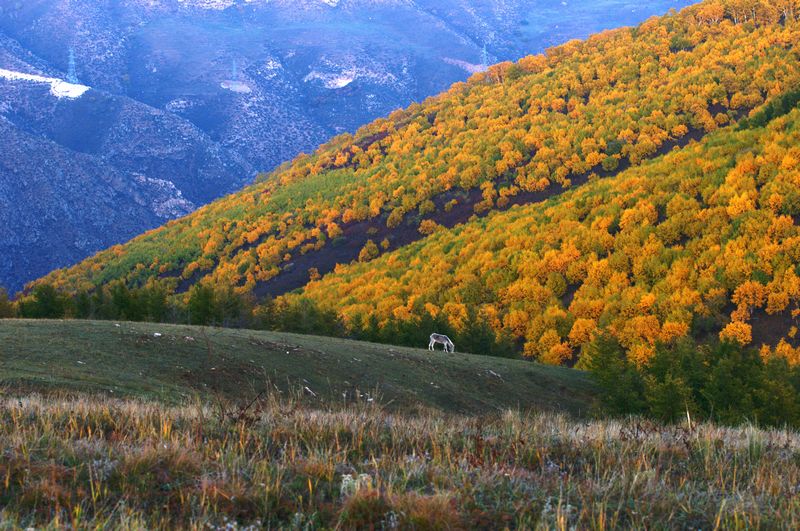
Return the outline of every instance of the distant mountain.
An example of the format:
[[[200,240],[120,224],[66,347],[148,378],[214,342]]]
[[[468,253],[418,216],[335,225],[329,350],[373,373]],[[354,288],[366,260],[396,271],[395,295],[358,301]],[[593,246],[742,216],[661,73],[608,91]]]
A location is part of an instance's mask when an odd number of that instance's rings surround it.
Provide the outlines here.
[[[0,246],[0,284],[13,290],[56,267],[71,264],[108,245],[121,242],[232,191],[302,151],[310,151],[333,134],[351,131],[375,118],[436,93],[492,63],[540,51],[545,47],[607,27],[637,23],[649,16],[690,2],[669,0],[644,3],[620,0],[573,3],[560,1],[486,0],[479,2],[460,0],[34,0],[0,4],[0,141],[5,146],[0,176],[0,217],[4,223]],[[103,204],[115,213],[98,220]]]

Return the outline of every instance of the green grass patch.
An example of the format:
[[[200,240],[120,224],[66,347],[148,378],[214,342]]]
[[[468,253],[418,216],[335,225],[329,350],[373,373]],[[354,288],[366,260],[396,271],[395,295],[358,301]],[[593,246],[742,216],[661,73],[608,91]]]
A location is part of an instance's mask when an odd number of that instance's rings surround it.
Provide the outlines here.
[[[591,410],[595,392],[587,373],[528,362],[457,353],[452,354],[338,339],[282,333],[146,323],[91,321],[0,320],[0,384],[18,389],[91,391],[116,396],[152,398],[176,403],[197,397],[204,401],[217,397],[244,401],[267,389],[287,391],[302,387],[310,398],[328,402],[346,402],[354,399],[373,400],[399,410],[430,408],[459,413],[484,413],[512,408],[555,410],[584,415]]]

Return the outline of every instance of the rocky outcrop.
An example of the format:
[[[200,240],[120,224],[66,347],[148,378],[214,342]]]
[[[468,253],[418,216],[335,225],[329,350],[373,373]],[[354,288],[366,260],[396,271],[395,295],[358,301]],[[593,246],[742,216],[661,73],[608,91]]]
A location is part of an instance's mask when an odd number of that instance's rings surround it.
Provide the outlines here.
[[[111,165],[94,156],[73,152],[51,141],[26,133],[0,117],[0,136],[4,143],[0,163],[0,279],[22,280],[44,274],[55,268],[68,265],[100,249],[136,235],[144,228],[153,227],[163,222],[165,218],[155,213],[153,206],[175,199],[176,194],[165,193],[152,185],[137,183]],[[186,213],[192,206],[186,205],[174,213]],[[18,281],[10,284],[13,289],[21,287]]]

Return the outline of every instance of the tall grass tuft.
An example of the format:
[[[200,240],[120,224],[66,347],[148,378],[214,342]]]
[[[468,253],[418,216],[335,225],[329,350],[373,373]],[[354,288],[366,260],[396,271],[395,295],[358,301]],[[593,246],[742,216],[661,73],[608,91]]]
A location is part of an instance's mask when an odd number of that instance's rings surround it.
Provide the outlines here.
[[[718,528],[800,528],[800,433],[754,427],[733,428],[702,424],[665,426],[637,419],[580,421],[560,415],[508,411],[475,419],[429,412],[412,415],[389,413],[374,402],[337,405],[308,404],[299,392],[290,396],[264,395],[245,409],[197,402],[176,408],[149,402],[86,397],[6,396],[0,399],[0,529],[39,527],[85,529],[105,528],[326,529],[435,529],[507,528],[511,529]]]

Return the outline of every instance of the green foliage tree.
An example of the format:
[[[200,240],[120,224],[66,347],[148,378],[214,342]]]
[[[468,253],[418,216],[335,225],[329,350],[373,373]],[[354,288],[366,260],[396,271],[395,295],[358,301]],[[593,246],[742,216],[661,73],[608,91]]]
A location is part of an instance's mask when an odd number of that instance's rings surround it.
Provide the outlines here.
[[[711,420],[730,425],[752,422],[775,426],[785,425],[800,426],[800,370],[789,366],[785,358],[774,358],[764,361],[756,350],[732,343],[698,344],[688,338],[671,345],[659,345],[653,357],[643,366],[637,367],[629,362],[623,348],[608,336],[600,336],[590,347],[589,367],[601,390],[606,411],[612,414],[643,414],[665,422],[676,422],[686,418],[687,411],[695,419]]]
[[[16,311],[14,305],[10,300],[7,292],[4,288],[0,288],[0,319],[5,318],[11,318],[16,316]]]
[[[231,286],[221,290],[216,293],[216,308],[217,320],[221,325],[226,327],[245,326],[249,323],[252,312],[252,302],[249,297],[237,295]]]
[[[694,417],[707,403],[701,392],[707,381],[703,352],[692,340],[685,339],[673,345],[658,345],[655,354],[649,361],[644,374],[646,406],[651,415],[665,421],[674,422],[686,417],[687,412]]]
[[[754,349],[743,348],[733,343],[722,343],[711,350],[708,362],[708,380],[702,391],[708,402],[709,410],[705,413],[713,419],[726,424],[737,424],[748,420],[755,421],[763,420],[764,407],[769,407],[765,393],[766,376],[762,360]]]
[[[468,312],[468,317],[467,324],[463,330],[456,334],[454,339],[460,351],[468,352],[481,355],[486,355],[498,357],[515,357],[515,352],[514,345],[510,340],[498,336],[484,317],[478,316],[474,309],[470,308]]]
[[[321,309],[310,299],[302,298],[290,304],[286,303],[275,305],[274,314],[275,329],[283,331],[306,334],[339,337],[344,336],[344,327],[336,312]]]
[[[633,363],[630,362],[622,345],[613,337],[607,334],[601,334],[587,348],[588,359],[586,366],[592,374],[601,392],[601,398],[604,410],[613,415],[638,414],[645,411],[645,382]]]
[[[81,291],[75,296],[73,305],[75,312],[75,318],[80,319],[89,319],[93,317],[92,299],[86,291]]]
[[[800,426],[800,370],[790,367],[786,359],[778,358],[772,358],[765,364],[763,387],[760,394],[764,406],[759,410],[757,420],[765,425],[779,426],[786,424],[793,426]]]
[[[20,311],[23,317],[28,318],[51,319],[64,318],[66,303],[65,298],[61,296],[53,286],[48,284],[39,284],[34,288],[32,299],[26,301],[21,304]]]
[[[253,310],[253,324],[258,328],[270,330],[276,330],[278,326],[277,307],[273,298],[268,296]]]
[[[354,332],[357,338],[364,341],[379,343],[383,341],[379,320],[376,314],[372,313],[366,320],[360,314],[354,322]]]
[[[99,288],[91,295],[91,317],[99,319],[116,319],[117,317],[116,313],[107,293],[107,289]]]
[[[188,305],[188,319],[191,324],[202,325],[211,325],[214,321],[216,310],[216,296],[212,287],[201,284],[196,284],[191,290]]]
[[[153,285],[145,289],[144,297],[145,311],[147,316],[147,320],[154,322],[163,322],[168,320],[169,314],[168,294],[166,289],[158,285]]]
[[[686,415],[694,408],[690,407],[692,390],[682,378],[675,376],[671,373],[667,373],[663,379],[645,378],[645,397],[647,409],[650,415],[665,421],[675,422]]]
[[[132,321],[139,321],[143,320],[145,311],[139,292],[129,289],[123,282],[113,284],[110,290],[111,298],[111,302],[114,308],[115,318]]]

